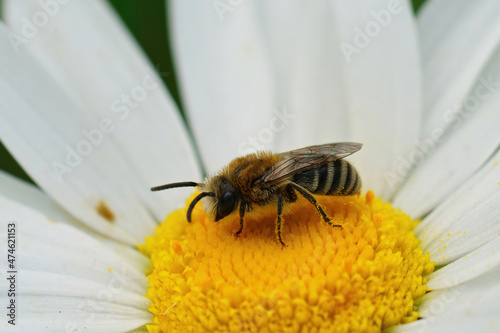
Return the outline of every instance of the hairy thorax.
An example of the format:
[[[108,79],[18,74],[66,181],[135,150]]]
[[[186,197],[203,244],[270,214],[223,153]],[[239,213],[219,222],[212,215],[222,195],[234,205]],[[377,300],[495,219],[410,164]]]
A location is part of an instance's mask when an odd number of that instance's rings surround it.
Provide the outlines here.
[[[249,198],[251,203],[254,203],[260,205],[265,205],[270,201],[272,196],[276,195],[276,189],[272,188],[263,188],[255,182],[263,176],[263,174],[267,171],[272,168],[275,164],[284,158],[280,155],[265,151],[262,152],[251,154],[234,159],[229,165],[220,172],[219,176],[226,178],[240,191],[242,197]]]

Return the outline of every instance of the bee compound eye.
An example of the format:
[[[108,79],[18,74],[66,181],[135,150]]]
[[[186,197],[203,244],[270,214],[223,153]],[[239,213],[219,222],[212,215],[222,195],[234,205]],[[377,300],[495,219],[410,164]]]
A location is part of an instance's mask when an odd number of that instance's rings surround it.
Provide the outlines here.
[[[217,218],[220,219],[228,215],[234,210],[235,202],[235,196],[234,192],[230,191],[226,191],[221,197],[219,201],[217,214]]]

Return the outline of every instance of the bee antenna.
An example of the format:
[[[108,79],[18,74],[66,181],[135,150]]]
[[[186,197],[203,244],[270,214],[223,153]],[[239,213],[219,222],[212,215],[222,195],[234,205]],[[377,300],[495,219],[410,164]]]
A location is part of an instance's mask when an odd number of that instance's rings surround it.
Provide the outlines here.
[[[191,222],[191,215],[194,208],[197,203],[203,198],[207,196],[214,197],[215,197],[215,193],[211,192],[203,192],[194,198],[189,207],[187,213],[187,221],[190,222]]]
[[[186,187],[195,187],[201,185],[198,183],[190,181],[185,181],[187,182],[183,182],[171,183],[154,187],[151,188],[151,191],[159,191],[173,188]]]

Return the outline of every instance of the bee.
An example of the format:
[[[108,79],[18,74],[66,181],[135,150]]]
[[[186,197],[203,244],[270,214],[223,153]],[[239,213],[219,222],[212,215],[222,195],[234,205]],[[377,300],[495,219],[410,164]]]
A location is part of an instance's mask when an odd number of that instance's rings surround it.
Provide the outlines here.
[[[243,231],[245,213],[250,213],[257,208],[275,204],[277,210],[276,229],[277,237],[281,245],[286,246],[282,239],[283,219],[283,208],[285,203],[292,203],[296,201],[299,194],[309,201],[316,209],[326,223],[333,227],[342,228],[342,226],[332,222],[318,202],[314,195],[343,196],[359,194],[361,187],[361,179],[356,169],[343,158],[361,149],[362,145],[358,143],[342,142],[311,146],[278,154],[266,151],[258,152],[234,159],[214,176],[205,178],[204,182],[200,183],[190,181],[173,183],[150,188],[154,191],[183,187],[196,187],[202,192],[192,200],[187,211],[187,221],[191,222],[192,211],[198,202],[203,199],[204,211],[216,222],[238,210],[240,226],[234,236],[238,237]]]

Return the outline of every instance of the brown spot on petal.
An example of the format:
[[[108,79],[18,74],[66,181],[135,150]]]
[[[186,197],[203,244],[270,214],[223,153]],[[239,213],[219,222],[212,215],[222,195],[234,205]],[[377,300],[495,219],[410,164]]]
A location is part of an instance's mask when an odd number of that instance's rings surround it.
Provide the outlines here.
[[[99,215],[100,215],[105,219],[110,222],[114,222],[115,216],[114,214],[106,204],[105,202],[101,200],[98,204],[96,208],[97,211]]]

